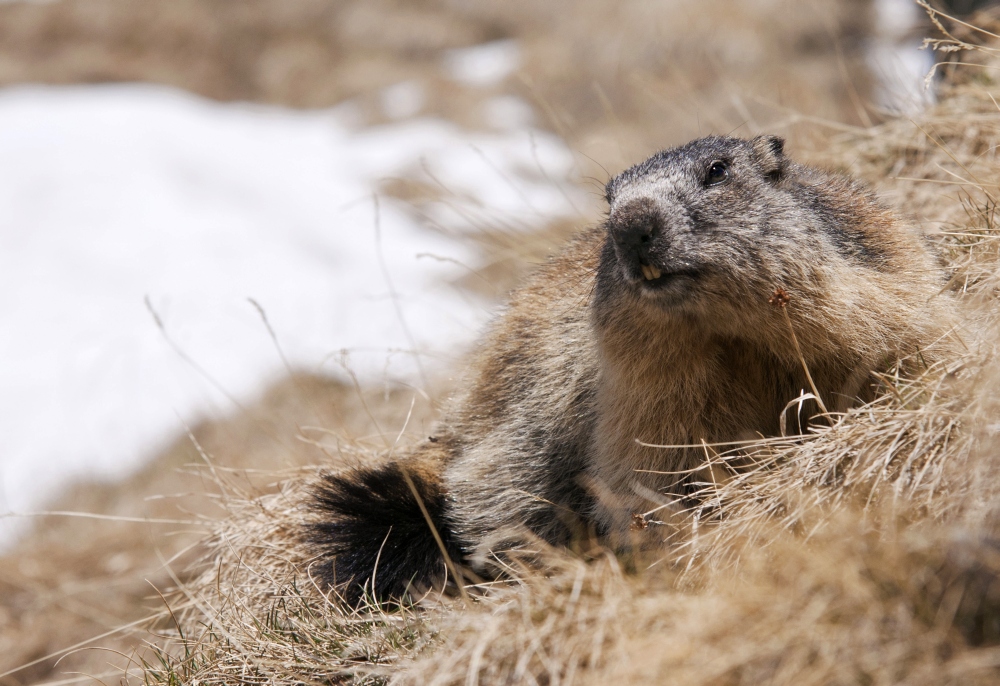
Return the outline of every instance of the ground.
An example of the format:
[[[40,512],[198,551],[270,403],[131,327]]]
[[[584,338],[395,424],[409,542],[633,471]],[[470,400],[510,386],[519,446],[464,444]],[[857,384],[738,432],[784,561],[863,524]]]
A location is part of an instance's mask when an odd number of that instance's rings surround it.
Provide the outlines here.
[[[990,188],[954,187],[955,175],[995,173],[996,151],[981,141],[996,140],[995,114],[975,94],[997,91],[987,75],[962,84],[951,109],[933,111],[916,126],[891,120],[875,131],[863,129],[887,117],[871,109],[873,81],[862,66],[868,4],[771,0],[647,3],[547,2],[242,2],[188,0],[141,7],[124,0],[63,0],[0,5],[0,83],[82,83],[141,80],[175,85],[211,98],[320,108],[354,98],[372,125],[386,119],[380,96],[384,87],[415,79],[428,89],[426,110],[471,128],[484,126],[484,102],[507,93],[532,102],[538,124],[559,135],[593,165],[584,171],[593,192],[613,173],[658,148],[709,133],[781,132],[797,157],[854,171],[877,185],[896,206],[929,226],[984,226],[982,215],[965,216],[955,191],[966,190],[971,208],[988,207]],[[0,683],[18,684],[73,680],[79,672],[114,680],[124,662],[150,640],[141,621],[166,607],[161,596],[205,549],[197,543],[227,512],[225,500],[273,493],[285,470],[338,460],[337,441],[378,450],[382,435],[399,432],[414,401],[408,432],[425,434],[451,385],[447,376],[433,381],[424,395],[292,374],[226,420],[196,425],[138,473],[120,484],[79,484],[50,509],[112,516],[117,520],[54,516],[39,520],[21,543],[0,558]],[[876,598],[896,597],[897,628],[918,615],[920,593],[892,574],[852,587],[848,572],[867,580],[892,567],[884,559],[923,555],[919,546],[878,548],[884,529],[851,520],[843,529],[860,528],[855,546],[834,535],[827,566],[803,555],[793,542],[767,586],[680,598],[662,578],[647,583],[662,593],[643,594],[608,560],[585,567],[561,561],[551,588],[527,585],[513,604],[486,605],[487,612],[437,616],[429,633],[445,647],[422,662],[421,626],[401,654],[417,659],[408,672],[415,683],[464,681],[467,674],[488,681],[572,681],[567,664],[593,683],[653,679],[672,668],[677,683],[757,683],[761,674],[778,683],[774,666],[814,612],[830,632],[832,656],[815,655],[816,644],[802,641],[800,663],[833,664],[878,645],[906,652],[953,653],[988,664],[989,656],[966,654],[962,637],[916,642],[902,629],[885,641],[860,631],[887,619],[874,611],[850,644],[835,617],[855,617]],[[487,295],[498,298],[575,227],[573,222],[537,227],[536,239],[514,244],[500,232],[483,232],[480,274],[487,275]],[[502,39],[518,40],[524,58],[514,77],[485,87],[457,84],[441,67],[449,49]],[[418,205],[431,190],[401,181],[385,192]],[[773,650],[757,663],[740,657],[757,650],[753,629],[775,635]],[[664,652],[657,638],[685,625],[685,645]],[[715,655],[716,682],[701,667],[714,641],[723,646]],[[930,684],[941,663],[913,658]],[[893,683],[874,667],[853,683]],[[789,592],[775,605],[775,594],[798,584],[819,588],[820,592]],[[62,653],[72,646],[132,624],[136,630],[115,633]],[[594,633],[628,639],[605,648]],[[936,183],[920,184],[898,178],[920,176]],[[329,430],[318,436],[302,429],[311,425]],[[950,662],[957,684],[967,674]],[[748,627],[746,634],[727,633],[734,624]],[[824,579],[817,568],[843,571]],[[218,491],[217,476],[231,489]]]

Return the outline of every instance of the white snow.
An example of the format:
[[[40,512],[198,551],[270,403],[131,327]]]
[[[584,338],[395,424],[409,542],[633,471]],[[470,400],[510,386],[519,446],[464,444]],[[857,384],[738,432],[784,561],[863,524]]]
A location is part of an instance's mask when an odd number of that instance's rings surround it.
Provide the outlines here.
[[[426,100],[426,94],[423,87],[419,82],[411,80],[398,83],[385,88],[380,92],[380,99],[383,112],[391,119],[398,119],[412,117],[419,113],[423,108]]]
[[[867,47],[866,58],[869,67],[878,81],[879,87],[876,92],[876,104],[885,111],[914,116],[936,100],[934,93],[924,79],[934,66],[935,56],[931,49],[922,49],[922,40],[916,35],[924,17],[923,10],[911,0],[875,0],[873,8],[875,19],[873,38]]]
[[[367,379],[406,379],[419,384],[415,350],[425,367],[443,363],[473,337],[489,313],[447,283],[475,258],[462,238],[486,215],[514,228],[573,211],[564,183],[573,169],[573,158],[557,138],[534,130],[471,134],[441,120],[410,119],[382,128],[353,129],[350,106],[310,113],[258,106],[217,104],[159,86],[125,85],[0,90],[0,436],[0,511],[31,511],[75,477],[110,478],[127,473],[198,417],[232,411],[286,369],[252,299],[262,307],[292,367],[337,374],[343,349],[352,370]],[[377,232],[375,196],[380,180],[406,173],[455,191],[454,199],[429,209],[432,231],[391,200],[379,198]],[[11,520],[0,520],[0,542],[12,536]]]
[[[457,82],[467,86],[486,87],[498,84],[510,75],[520,66],[521,60],[520,47],[516,40],[505,39],[469,47],[450,50],[445,53],[444,65],[450,77]]]
[[[876,31],[883,37],[889,39],[906,39],[920,23],[926,15],[923,9],[912,0],[875,0],[872,9],[874,16]]]
[[[497,129],[513,129],[529,127],[533,122],[534,113],[530,105],[523,100],[514,96],[503,95],[491,98],[484,103],[484,119]]]

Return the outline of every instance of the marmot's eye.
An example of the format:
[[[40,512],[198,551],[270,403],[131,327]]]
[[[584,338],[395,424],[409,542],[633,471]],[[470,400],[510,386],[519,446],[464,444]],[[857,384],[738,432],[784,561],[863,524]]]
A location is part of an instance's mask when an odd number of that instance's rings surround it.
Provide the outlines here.
[[[715,185],[723,182],[729,177],[728,166],[724,161],[715,161],[710,165],[705,178],[705,185]]]

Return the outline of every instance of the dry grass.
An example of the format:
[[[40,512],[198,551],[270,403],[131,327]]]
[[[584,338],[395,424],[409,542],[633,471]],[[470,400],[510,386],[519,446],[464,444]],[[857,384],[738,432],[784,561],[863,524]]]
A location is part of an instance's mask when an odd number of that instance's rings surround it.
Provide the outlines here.
[[[378,459],[383,435],[403,426],[412,393],[346,387],[327,381],[293,376],[241,414],[192,430],[215,470],[175,468],[205,462],[188,437],[181,437],[155,464],[122,484],[80,487],[59,508],[141,518],[223,519],[208,542],[186,554],[198,531],[165,536],[146,524],[69,519],[48,520],[0,564],[0,684],[86,679],[83,669],[109,683],[130,663],[130,680],[153,682],[397,683],[583,683],[774,684],[995,683],[1000,662],[994,521],[1000,372],[994,359],[995,320],[1000,242],[996,232],[998,93],[995,55],[965,51],[952,56],[991,64],[984,70],[953,66],[942,102],[915,122],[894,119],[864,130],[869,84],[860,66],[866,4],[780,0],[617,3],[613,15],[602,2],[368,2],[183,0],[140,6],[125,0],[65,0],[41,4],[0,4],[0,83],[146,80],[179,86],[213,97],[321,107],[354,97],[372,124],[382,122],[377,89],[412,78],[429,89],[427,110],[468,126],[483,127],[482,104],[496,94],[517,94],[534,102],[542,123],[564,136],[596,179],[660,147],[710,132],[771,130],[789,134],[795,154],[864,176],[940,241],[963,309],[961,336],[970,349],[913,379],[889,378],[881,400],[807,439],[761,446],[758,469],[731,474],[724,454],[705,454],[718,468],[697,511],[666,507],[653,517],[667,523],[671,545],[648,561],[620,561],[598,549],[576,555],[546,549],[511,572],[513,581],[480,590],[471,608],[452,598],[427,598],[420,608],[347,614],[309,582],[309,559],[290,534],[302,522],[301,489],[317,462]],[[439,50],[504,37],[518,38],[526,57],[515,79],[481,91],[462,89],[441,75]],[[526,262],[541,259],[568,227],[554,227],[527,243],[498,233],[484,238],[489,295],[506,291]],[[154,634],[135,631],[89,643],[125,654],[72,652],[57,665],[45,656],[155,614]],[[409,428],[419,435],[434,417],[434,407],[419,401]],[[993,44],[987,36],[947,23],[957,38]],[[156,590],[176,586],[168,614]]]
[[[299,546],[295,532],[308,516],[301,495],[311,472],[296,474],[275,494],[256,498],[232,489],[227,501],[231,517],[219,526],[201,561],[172,597],[173,614],[160,625],[160,647],[148,656],[142,679],[157,683],[227,683],[601,684],[608,683],[747,684],[1000,684],[1000,464],[996,459],[1000,400],[997,352],[1000,239],[995,213],[1000,173],[1000,113],[993,37],[980,35],[988,45],[977,51],[966,43],[963,61],[984,60],[986,68],[963,67],[938,104],[917,121],[890,121],[831,140],[824,159],[879,183],[901,207],[935,223],[956,299],[955,343],[915,375],[885,375],[878,401],[839,417],[808,436],[770,441],[734,453],[706,446],[706,462],[715,466],[695,508],[665,502],[648,526],[662,527],[668,543],[652,558],[623,561],[598,548],[580,553],[538,548],[510,566],[510,580],[477,588],[472,602],[438,596],[388,613],[373,606],[350,613],[311,581],[309,552]],[[343,449],[347,459],[371,459],[372,451]]]
[[[360,396],[355,388],[334,380],[295,375],[281,381],[231,417],[201,423],[179,437],[146,467],[120,483],[82,483],[61,496],[56,507],[63,512],[97,513],[106,519],[63,516],[39,517],[26,538],[0,559],[0,682],[5,685],[69,680],[90,681],[86,674],[112,682],[137,649],[148,640],[148,621],[163,614],[164,604],[156,590],[172,587],[171,568],[184,569],[198,559],[198,548],[190,550],[211,531],[211,522],[227,515],[223,492],[216,484],[218,478],[243,492],[270,493],[289,469],[330,459],[340,442],[359,446],[382,445],[380,426],[398,430],[397,420],[411,410],[412,392],[397,388],[368,388]],[[427,431],[436,411],[418,395],[409,425],[413,432]],[[203,469],[208,458],[213,470]],[[79,650],[66,650],[82,642]]]

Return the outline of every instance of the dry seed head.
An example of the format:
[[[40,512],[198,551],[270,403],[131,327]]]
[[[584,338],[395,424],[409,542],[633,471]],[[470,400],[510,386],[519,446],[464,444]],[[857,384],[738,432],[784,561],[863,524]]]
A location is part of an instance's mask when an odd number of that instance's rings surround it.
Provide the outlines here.
[[[787,305],[790,300],[790,295],[782,287],[777,287],[768,301],[771,305],[778,309],[782,309]]]
[[[643,530],[648,528],[649,524],[644,515],[639,513],[633,513],[631,516],[631,522],[630,529],[633,531]]]

